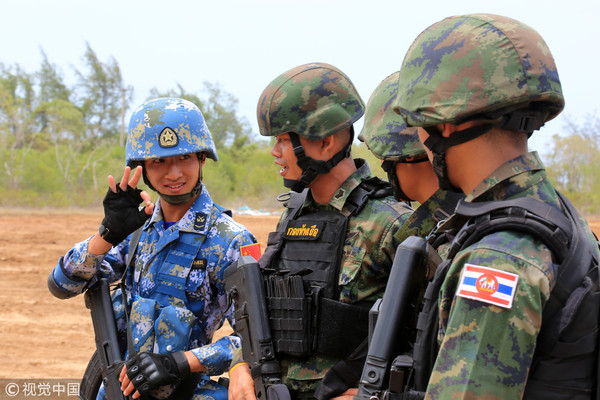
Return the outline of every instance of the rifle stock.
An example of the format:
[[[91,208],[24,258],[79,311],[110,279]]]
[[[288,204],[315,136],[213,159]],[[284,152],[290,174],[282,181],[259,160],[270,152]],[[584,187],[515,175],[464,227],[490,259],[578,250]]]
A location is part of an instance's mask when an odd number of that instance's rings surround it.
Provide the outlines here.
[[[281,382],[281,367],[275,356],[275,350],[271,335],[263,279],[258,263],[250,256],[241,256],[236,265],[228,268],[225,272],[225,281],[226,289],[234,305],[235,331],[241,337],[243,358],[250,366],[254,382],[256,396],[258,400],[290,400],[289,390]]]
[[[395,382],[390,383],[390,364],[398,355],[407,350],[412,326],[416,317],[421,291],[426,280],[426,267],[428,252],[428,244],[425,239],[415,236],[411,236],[401,243],[397,249],[388,283],[382,300],[375,303],[372,311],[378,314],[370,340],[368,353],[355,400],[366,400],[381,399],[385,397],[385,392],[391,388],[397,390],[404,384]],[[404,375],[412,365],[412,358],[405,356],[406,360],[399,360],[404,368],[396,368],[394,372],[394,378],[407,379]]]
[[[89,363],[81,382],[79,395],[82,400],[94,400],[101,383],[104,383],[107,396],[109,400],[124,400],[128,398],[123,394],[120,388],[119,375],[123,365],[123,361],[118,340],[116,323],[113,310],[108,281],[103,277],[85,292],[85,303],[91,314],[95,336],[96,350]]]

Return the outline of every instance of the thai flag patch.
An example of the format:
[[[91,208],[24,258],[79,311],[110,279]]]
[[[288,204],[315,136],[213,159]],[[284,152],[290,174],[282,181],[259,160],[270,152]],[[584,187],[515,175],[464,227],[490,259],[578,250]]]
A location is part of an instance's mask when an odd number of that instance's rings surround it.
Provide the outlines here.
[[[465,264],[462,277],[458,288],[457,295],[462,297],[480,301],[506,308],[511,308],[518,280],[518,275],[495,269],[471,264]]]

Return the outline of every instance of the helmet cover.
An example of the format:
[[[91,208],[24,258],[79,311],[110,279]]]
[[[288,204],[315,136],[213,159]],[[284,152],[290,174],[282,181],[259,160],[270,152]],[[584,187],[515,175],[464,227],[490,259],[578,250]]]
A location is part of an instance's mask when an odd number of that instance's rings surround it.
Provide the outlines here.
[[[274,136],[285,133],[293,132],[310,140],[320,140],[348,127],[361,118],[364,112],[364,104],[355,87],[348,77],[336,67],[325,63],[309,63],[291,69],[274,79],[261,94],[257,109],[257,115],[260,134],[264,136]]]
[[[358,138],[365,143],[368,148],[377,158],[387,161],[401,161],[407,158],[414,157],[426,156],[425,147],[421,144],[416,127],[408,127],[402,117],[393,111],[392,106],[398,92],[398,82],[399,72],[395,72],[384,79],[373,92],[367,104],[363,128]]]
[[[530,108],[534,102],[543,105],[542,121],[546,122],[560,113],[564,107],[564,100],[556,65],[548,47],[542,37],[530,27],[511,18],[489,14],[472,14],[447,18],[428,27],[412,43],[403,61],[399,79],[399,92],[394,107],[405,119],[410,126],[428,126],[444,123],[458,124],[467,120],[496,118],[513,110]]]

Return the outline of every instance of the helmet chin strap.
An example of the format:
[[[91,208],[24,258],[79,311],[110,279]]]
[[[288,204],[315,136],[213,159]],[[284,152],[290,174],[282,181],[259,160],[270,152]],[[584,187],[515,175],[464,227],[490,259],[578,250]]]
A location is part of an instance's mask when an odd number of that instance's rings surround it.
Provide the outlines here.
[[[423,144],[433,152],[433,160],[432,164],[435,172],[438,178],[440,189],[462,193],[462,190],[452,184],[448,178],[446,159],[446,150],[450,147],[467,142],[480,136],[494,128],[498,128],[511,131],[524,132],[530,137],[533,131],[540,129],[544,124],[547,114],[539,110],[518,109],[502,114],[501,110],[494,115],[491,113],[470,120],[477,120],[485,122],[479,125],[472,126],[463,130],[459,131],[447,138],[443,137],[433,126],[423,128],[428,132],[429,137]]]
[[[183,194],[177,195],[168,195],[158,192],[159,195],[163,200],[172,205],[179,205],[184,204],[191,200],[192,198],[200,193],[202,189],[202,179],[200,178],[198,182],[191,192]]]
[[[302,192],[318,175],[327,173],[341,161],[345,158],[350,157],[352,144],[354,136],[354,130],[351,126],[349,143],[342,149],[338,152],[330,159],[326,161],[320,160],[316,160],[306,155],[298,134],[289,131],[289,136],[294,149],[294,153],[297,158],[297,164],[303,172],[298,180],[283,179],[284,186],[298,193]]]
[[[398,178],[396,172],[396,165],[399,163],[419,163],[429,161],[427,158],[408,161],[401,161],[403,162],[387,160],[383,161],[381,165],[382,169],[386,172],[388,177],[388,181],[392,187],[395,200],[400,202],[403,201],[409,203],[416,200],[411,198],[403,192]]]
[[[464,143],[482,135],[494,127],[494,124],[488,123],[480,125],[472,126],[454,134],[447,138],[443,137],[433,126],[423,128],[428,132],[429,136],[423,144],[430,149],[433,154],[433,158],[432,165],[435,173],[438,178],[438,184],[441,189],[453,192],[462,193],[462,189],[452,184],[448,177],[446,158],[446,151],[450,147]]]

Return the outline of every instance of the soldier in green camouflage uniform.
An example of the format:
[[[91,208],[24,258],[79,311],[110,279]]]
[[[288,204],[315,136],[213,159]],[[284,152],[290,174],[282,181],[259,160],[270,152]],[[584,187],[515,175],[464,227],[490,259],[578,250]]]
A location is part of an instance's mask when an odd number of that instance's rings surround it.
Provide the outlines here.
[[[419,127],[420,138],[427,148],[442,187],[465,192],[467,202],[476,202],[531,197],[561,209],[556,193],[536,152],[527,152],[527,140],[532,132],[557,115],[564,107],[561,85],[553,58],[544,40],[530,27],[512,19],[494,15],[477,14],[446,18],[423,31],[409,48],[400,71],[398,96],[394,108],[412,126]],[[440,314],[439,351],[427,390],[426,399],[492,399],[542,398],[531,393],[528,377],[542,322],[542,311],[556,283],[556,266],[551,252],[537,237],[512,231],[501,231],[487,236],[457,253],[442,284],[439,301]],[[496,275],[511,273],[519,277],[509,306],[501,306],[488,299],[463,297],[458,291],[462,287],[469,265],[488,268]],[[439,231],[460,227],[455,218],[450,218]],[[567,387],[573,382],[558,378],[555,385]],[[574,390],[566,396],[576,396]]]
[[[307,192],[298,215],[318,211],[328,211],[349,218],[345,234],[336,233],[341,244],[341,257],[334,290],[338,296],[335,300],[346,304],[371,303],[382,297],[391,268],[396,248],[403,239],[393,235],[413,212],[407,204],[397,202],[388,190],[386,196],[369,199],[357,214],[348,216],[349,199],[356,190],[373,177],[365,160],[351,158],[350,150],[353,137],[353,124],[364,114],[364,105],[354,86],[345,74],[335,67],[322,63],[311,63],[294,68],[277,77],[263,92],[258,103],[258,119],[261,135],[275,137],[275,143],[271,152],[281,169],[284,185],[296,192]],[[293,398],[309,398],[328,369],[341,358],[318,353],[308,357],[280,356],[283,372],[283,382],[291,391]],[[254,398],[253,384],[248,366],[236,362],[235,357],[230,372],[230,399],[237,400]],[[261,262],[275,243],[270,242]],[[280,225],[288,216],[289,209],[283,213]],[[289,242],[284,242],[283,248],[292,246]]]
[[[424,147],[420,141],[416,127],[407,127],[405,122],[393,109],[393,102],[398,93],[398,82],[399,72],[395,72],[384,79],[374,91],[367,104],[364,125],[359,137],[376,157],[382,160],[382,168],[387,172],[389,181],[394,188],[394,194],[397,201],[415,201],[421,204],[396,234],[398,238],[405,238],[409,236],[416,236],[425,237],[434,227],[436,223],[452,214],[457,202],[465,195],[458,193],[439,189],[438,181]]]

